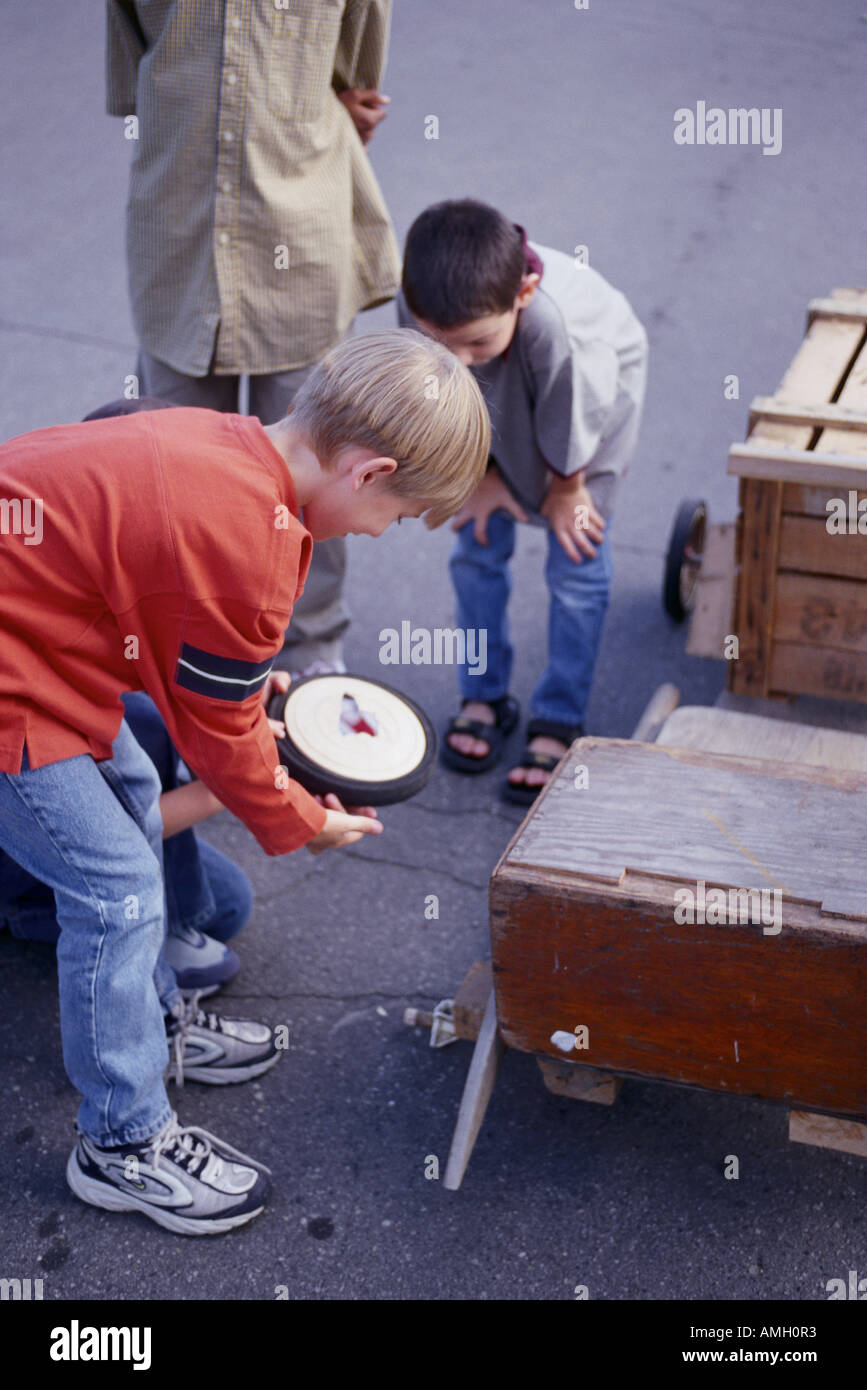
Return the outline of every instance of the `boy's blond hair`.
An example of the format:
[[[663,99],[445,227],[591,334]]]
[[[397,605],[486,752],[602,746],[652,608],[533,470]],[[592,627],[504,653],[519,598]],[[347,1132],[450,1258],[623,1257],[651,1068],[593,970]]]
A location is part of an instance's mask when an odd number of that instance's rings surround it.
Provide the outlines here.
[[[294,398],[287,422],[307,438],[321,465],[327,468],[344,448],[355,446],[371,449],[381,456],[394,458],[399,466],[385,484],[392,494],[430,505],[424,516],[428,528],[435,528],[457,512],[484,476],[490,449],[490,422],[481,393],[469,370],[444,345],[411,329],[392,329],[348,338],[327,352]]]

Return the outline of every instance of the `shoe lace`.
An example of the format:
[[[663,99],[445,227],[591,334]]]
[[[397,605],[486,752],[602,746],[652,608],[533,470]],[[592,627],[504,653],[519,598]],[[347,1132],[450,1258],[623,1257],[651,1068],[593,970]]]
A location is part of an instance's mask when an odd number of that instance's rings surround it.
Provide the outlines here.
[[[172,1112],[171,1118],[165,1127],[154,1139],[149,1146],[153,1153],[153,1166],[157,1169],[163,1156],[176,1162],[188,1172],[195,1175],[213,1151],[215,1146],[219,1146],[220,1152],[248,1164],[252,1163],[250,1157],[199,1126],[181,1126],[176,1113]],[[271,1170],[260,1164],[255,1165],[270,1174]]]
[[[198,1006],[202,991],[194,991],[188,1001],[181,1001],[180,1010],[175,1016],[176,1024],[172,1037],[173,1062],[176,1081],[179,1088],[183,1088],[183,1053],[185,1040],[190,1028],[194,1025],[201,1028],[207,1028],[215,1032],[221,1030],[221,1018],[214,1013],[207,1013]]]

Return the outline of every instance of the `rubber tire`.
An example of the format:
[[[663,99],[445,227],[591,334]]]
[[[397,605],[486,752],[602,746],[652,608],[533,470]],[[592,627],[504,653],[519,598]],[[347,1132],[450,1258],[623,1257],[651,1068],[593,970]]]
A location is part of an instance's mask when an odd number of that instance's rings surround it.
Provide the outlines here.
[[[435,729],[426,713],[411,699],[382,682],[346,673],[398,696],[415,714],[422,725],[426,741],[426,750],[417,767],[403,777],[380,783],[358,782],[346,777],[324,772],[303,755],[288,738],[276,739],[281,762],[287,768],[289,775],[313,795],[337,794],[343,805],[387,805],[405,800],[419,793],[427,783],[435,767],[438,745]],[[268,704],[268,717],[282,721],[286,695],[278,692]],[[292,682],[290,693],[309,681],[320,680],[322,676],[310,676]]]
[[[663,589],[663,606],[667,614],[677,623],[683,623],[693,604],[684,605],[681,589],[681,578],[684,561],[684,553],[700,514],[706,528],[707,520],[707,508],[703,500],[689,500],[682,503],[677,512],[670,536],[666,556]]]

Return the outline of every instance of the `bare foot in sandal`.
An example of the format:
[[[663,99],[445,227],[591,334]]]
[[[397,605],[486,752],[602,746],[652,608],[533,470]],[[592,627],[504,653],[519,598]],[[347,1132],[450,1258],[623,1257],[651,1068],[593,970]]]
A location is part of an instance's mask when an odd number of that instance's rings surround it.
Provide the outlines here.
[[[508,773],[508,780],[511,785],[541,788],[551,776],[551,771],[540,768],[518,765]],[[533,753],[550,754],[559,761],[567,750],[568,745],[554,738],[542,736],[537,736],[528,743],[528,750]]]
[[[456,751],[466,756],[483,757],[487,755],[490,750],[490,745],[485,741],[468,734],[455,733],[448,736],[447,743]],[[495,725],[495,715],[491,706],[482,702],[471,701],[462,707],[461,713],[466,717],[493,726]]]

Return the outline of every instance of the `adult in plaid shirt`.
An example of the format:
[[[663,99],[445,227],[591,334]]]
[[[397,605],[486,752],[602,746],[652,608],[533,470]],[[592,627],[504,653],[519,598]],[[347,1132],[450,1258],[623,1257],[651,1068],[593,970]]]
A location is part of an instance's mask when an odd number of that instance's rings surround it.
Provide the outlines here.
[[[385,114],[387,99],[378,92],[386,56],[392,0],[107,0],[107,111],[127,119],[135,141],[127,214],[127,259],[132,312],[140,345],[139,392],[181,404],[237,412],[241,376],[249,375],[249,410],[267,425],[279,419],[316,362],[350,329],[356,312],[393,298],[400,280],[400,257],[385,205],[364,147]],[[297,603],[287,640],[289,663],[296,672],[321,662],[340,667],[343,635],[350,619],[342,592],[346,562],[345,540],[340,538],[318,545],[303,598]]]

